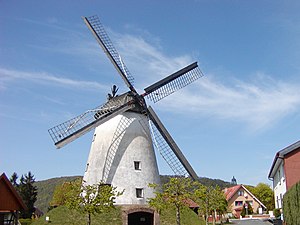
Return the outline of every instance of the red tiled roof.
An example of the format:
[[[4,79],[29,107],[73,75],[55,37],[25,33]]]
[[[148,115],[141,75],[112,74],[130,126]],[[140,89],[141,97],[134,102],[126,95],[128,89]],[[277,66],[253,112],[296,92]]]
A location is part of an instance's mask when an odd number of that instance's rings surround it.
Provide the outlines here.
[[[240,189],[242,185],[238,185],[228,188],[227,187],[224,191],[226,198],[227,201],[232,198],[235,193]]]

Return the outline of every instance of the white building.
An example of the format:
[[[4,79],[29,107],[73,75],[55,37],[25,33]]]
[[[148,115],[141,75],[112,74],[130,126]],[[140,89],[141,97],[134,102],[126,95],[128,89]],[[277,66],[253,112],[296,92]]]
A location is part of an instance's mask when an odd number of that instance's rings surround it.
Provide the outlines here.
[[[270,170],[269,175],[268,174],[269,179],[273,181],[273,186],[275,201],[275,208],[282,208],[282,203],[284,194],[296,183],[300,181],[300,141],[299,141],[287,147],[276,153],[275,157]]]

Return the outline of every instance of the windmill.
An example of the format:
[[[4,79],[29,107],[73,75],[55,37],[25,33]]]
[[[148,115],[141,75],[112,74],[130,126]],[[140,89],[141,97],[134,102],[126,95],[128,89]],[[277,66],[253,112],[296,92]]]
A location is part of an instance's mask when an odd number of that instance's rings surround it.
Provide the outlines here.
[[[171,168],[175,175],[180,176],[189,176],[196,180],[197,175],[167,130],[151,107],[146,104],[145,97],[149,98],[151,101],[156,102],[189,84],[203,76],[196,62],[189,65],[144,89],[145,93],[139,94],[133,86],[134,79],[110,40],[102,24],[97,16],[83,17],[85,23],[94,36],[129,89],[129,91],[120,95],[116,95],[117,87],[113,85],[112,92],[109,96],[107,102],[91,110],[88,110],[82,114],[50,129],[49,133],[58,149],[83,135],[89,131],[95,129],[85,173],[83,178],[87,184],[94,184],[100,181],[117,187],[125,191],[123,195],[117,198],[116,204],[145,204],[147,199],[153,196],[153,192],[148,186],[149,183],[160,183],[158,169],[154,149],[155,147]]]

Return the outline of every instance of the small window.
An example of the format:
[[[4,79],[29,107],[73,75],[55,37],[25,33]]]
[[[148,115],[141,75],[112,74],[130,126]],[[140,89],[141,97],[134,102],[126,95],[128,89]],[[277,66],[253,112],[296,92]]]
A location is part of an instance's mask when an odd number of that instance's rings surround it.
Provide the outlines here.
[[[92,142],[94,142],[96,137],[96,134],[94,134],[93,137]]]
[[[137,170],[141,170],[141,162],[139,161],[134,161],[134,169]]]
[[[141,188],[136,188],[136,197],[139,198],[143,198],[144,194],[143,196],[143,189]]]
[[[244,191],[243,190],[239,190],[241,191],[238,191],[238,196],[243,196],[244,195]]]
[[[242,206],[243,205],[243,201],[235,201],[235,206]]]

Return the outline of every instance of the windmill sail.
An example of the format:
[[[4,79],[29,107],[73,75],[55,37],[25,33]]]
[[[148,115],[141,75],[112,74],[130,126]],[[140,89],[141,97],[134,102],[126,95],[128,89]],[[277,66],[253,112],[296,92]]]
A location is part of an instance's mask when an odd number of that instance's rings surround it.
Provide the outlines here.
[[[125,98],[117,98],[112,101],[110,101],[94,109],[89,110],[78,116],[71,119],[48,130],[49,133],[55,144],[57,148],[60,148],[67,144],[86,133],[92,129],[107,121],[115,116],[128,110],[133,107],[132,103],[133,103],[131,99]]]
[[[194,63],[178,71],[159,81],[144,89],[145,90],[145,94],[143,95],[147,95],[153,102],[156,102],[182,88],[193,82],[204,75],[202,74],[201,70],[198,67],[197,62]]]
[[[83,17],[84,21],[93,34],[97,41],[100,45],[105,53],[121,76],[125,83],[132,91],[136,92],[134,88],[133,87],[134,78],[133,77],[122,60],[120,55],[115,48],[112,43],[104,28],[99,19],[98,16],[93,16],[89,17]]]
[[[181,176],[185,176],[190,175],[195,181],[198,177],[197,175],[187,160],[184,156],[179,148],[167,130],[161,122],[151,107],[148,107],[148,115],[150,119],[154,126],[151,126],[152,130],[153,141],[155,146],[173,171],[175,175]]]
[[[144,89],[145,94],[138,94],[133,85],[134,79],[124,63],[120,55],[114,47],[103,26],[97,16],[83,17],[85,23],[130,90],[126,93],[119,96],[116,95],[117,89],[115,85],[106,103],[94,109],[89,110],[78,116],[54,127],[48,130],[57,148],[61,147],[78,138],[92,129],[97,127],[94,136],[84,178],[92,184],[102,181],[111,184],[116,184],[116,186],[124,186],[124,189],[131,190],[133,182],[136,187],[141,187],[146,183],[159,183],[159,175],[153,145],[160,153],[177,176],[191,176],[194,180],[198,178],[195,172],[169,133],[159,119],[151,107],[147,107],[144,96],[148,96],[152,101],[156,102],[200,78],[203,74],[198,67],[197,62],[191,64]],[[134,204],[146,204],[145,199],[152,196],[153,193],[147,189],[144,201],[140,201],[133,191],[128,192],[119,203],[126,204],[134,202]],[[135,166],[132,175],[129,180],[123,175],[128,173],[128,168]],[[152,131],[150,135],[149,127],[149,123]],[[143,170],[140,170],[140,165],[143,165]],[[134,164],[129,160],[134,159]]]

